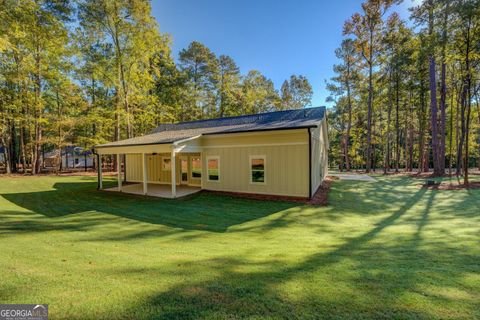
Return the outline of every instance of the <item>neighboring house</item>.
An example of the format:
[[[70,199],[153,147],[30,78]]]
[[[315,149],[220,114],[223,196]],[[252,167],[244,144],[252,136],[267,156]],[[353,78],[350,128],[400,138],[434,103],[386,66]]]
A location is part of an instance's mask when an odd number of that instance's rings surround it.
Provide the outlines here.
[[[62,149],[62,170],[69,169],[83,169],[86,167],[91,169],[94,165],[94,158],[90,150],[83,150],[83,148],[74,146],[68,146]],[[45,152],[43,160],[44,167],[48,168],[52,168],[58,166],[58,158],[60,153],[61,152],[57,149],[50,152]]]
[[[151,190],[158,190],[162,184],[163,191],[168,190],[168,197],[176,197],[185,193],[178,192],[181,188],[201,189],[228,192],[311,198],[321,184],[327,173],[328,165],[328,144],[326,114],[325,107],[289,110],[250,115],[160,125],[150,134],[143,136],[96,146],[95,150],[101,162],[101,155],[117,154],[117,168],[122,168],[121,162],[124,158],[124,175],[118,173],[118,191],[156,195]],[[135,191],[131,184],[123,186],[121,180],[137,184]],[[99,177],[99,188],[102,189],[102,177],[100,168]]]

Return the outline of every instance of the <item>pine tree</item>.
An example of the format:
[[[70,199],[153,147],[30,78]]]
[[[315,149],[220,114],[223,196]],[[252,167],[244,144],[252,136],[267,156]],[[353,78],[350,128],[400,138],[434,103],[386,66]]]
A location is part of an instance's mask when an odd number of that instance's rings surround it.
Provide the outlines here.
[[[222,55],[218,58],[219,72],[218,90],[219,106],[218,116],[223,117],[225,116],[240,115],[240,103],[239,99],[240,95],[240,77],[241,79],[240,71],[234,60],[230,56]]]
[[[341,162],[345,164],[345,169],[349,172],[351,168],[350,153],[350,148],[351,130],[353,118],[354,91],[355,83],[358,81],[359,77],[357,70],[358,57],[356,53],[354,41],[349,38],[343,40],[340,48],[336,49],[335,54],[340,61],[340,63],[333,66],[333,69],[336,75],[327,86],[332,95],[337,97],[341,96],[345,97],[344,101],[345,107],[340,114],[342,114],[341,119],[346,124],[342,125],[343,137],[341,141],[342,147],[342,158]]]
[[[199,119],[206,118],[217,113],[216,98],[216,90],[219,78],[219,70],[218,61],[214,53],[204,45],[195,41],[190,44],[188,48],[181,51],[179,55],[180,68],[185,74],[187,80],[188,92],[188,101],[189,111],[194,119]]]
[[[380,49],[381,33],[384,23],[382,19],[385,14],[395,1],[385,0],[368,0],[362,4],[363,14],[355,13],[351,18],[344,23],[344,35],[353,35],[355,38],[355,44],[364,59],[368,72],[368,87],[367,118],[366,157],[366,171],[370,172],[374,157],[372,147],[372,129],[374,97],[374,77],[373,73],[377,58]]]

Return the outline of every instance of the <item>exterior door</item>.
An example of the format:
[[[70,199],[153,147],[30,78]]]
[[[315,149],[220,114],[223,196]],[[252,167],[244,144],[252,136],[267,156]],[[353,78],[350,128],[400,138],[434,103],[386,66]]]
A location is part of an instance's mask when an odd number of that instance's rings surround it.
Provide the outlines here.
[[[188,184],[188,157],[180,157],[181,176],[181,184]]]

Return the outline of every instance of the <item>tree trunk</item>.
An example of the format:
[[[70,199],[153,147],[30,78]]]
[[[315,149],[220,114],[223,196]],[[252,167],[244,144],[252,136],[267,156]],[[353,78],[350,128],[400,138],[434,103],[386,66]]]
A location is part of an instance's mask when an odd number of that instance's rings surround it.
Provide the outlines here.
[[[465,160],[464,169],[464,184],[468,186],[469,180],[469,141],[471,113],[471,79],[470,74],[467,74],[467,102],[466,100],[467,108],[466,122],[465,127],[466,125],[465,132],[465,153],[464,162]]]
[[[419,155],[418,172],[428,172],[429,167],[428,166],[428,148],[426,144],[427,137],[426,136],[428,119],[427,121],[427,109],[426,92],[426,88],[423,78],[420,81],[420,102],[421,106],[419,112]]]
[[[450,113],[450,122],[449,148],[449,176],[453,175],[452,174],[452,170],[453,152],[453,114],[454,98],[454,94],[453,91],[451,96]]]
[[[467,28],[464,33],[466,37],[465,40],[465,73],[464,88],[462,96],[462,138],[460,142],[461,144],[465,143],[464,168],[464,183],[466,186],[469,182],[469,132],[470,128],[471,108],[471,73],[470,58],[471,38],[471,34],[472,18],[473,17],[469,16],[467,22]],[[459,148],[460,155],[463,151]]]
[[[456,107],[456,137],[455,141],[456,153],[456,175],[457,177],[461,175],[462,168],[462,164],[461,151],[459,154],[459,150],[461,150],[460,143],[460,134],[461,124],[459,125],[461,111],[462,107],[461,107],[463,91],[464,91],[463,87],[463,83],[459,91],[458,92],[459,97],[457,98]]]
[[[413,144],[414,140],[414,136],[413,119],[413,110],[411,110],[410,115],[411,117],[409,122],[408,145],[408,169],[407,167],[408,172],[413,172],[414,150]]]
[[[349,154],[349,146],[351,130],[352,122],[352,105],[351,96],[350,85],[348,81],[347,84],[347,89],[348,109],[348,116],[346,134],[345,149],[345,153],[346,171],[350,171],[351,169],[350,159]]]
[[[367,125],[367,143],[366,154],[366,171],[368,174],[371,170],[372,162],[372,124],[373,102],[373,62],[374,30],[371,28],[369,31],[369,46],[368,61],[367,61],[369,69],[368,76],[368,102]]]
[[[9,174],[11,173],[11,163],[9,150],[10,144],[11,135],[10,132],[2,132],[4,131],[0,132],[0,144],[3,146],[4,158],[6,173]],[[2,125],[5,129],[7,126],[5,118],[0,119],[2,120],[1,126]],[[7,111],[4,111],[0,109],[1,113],[0,114],[5,114],[3,113]],[[2,106],[0,103],[0,107]]]
[[[59,150],[59,155],[58,162],[59,160],[58,168],[58,172],[61,172],[63,169],[63,152],[61,147]]]
[[[69,168],[69,164],[68,151],[68,147],[65,147],[65,168],[67,169]]]
[[[39,39],[36,37],[35,65],[34,84],[34,103],[35,107],[34,116],[34,132],[35,136],[33,152],[32,174],[34,175],[40,172],[41,163],[41,159],[40,155],[41,151],[42,131],[41,122],[41,95],[41,63]]]
[[[387,115],[387,135],[386,148],[384,158],[385,158],[384,173],[386,174],[390,169],[391,157],[390,159],[391,152],[390,147],[391,149],[391,131],[390,133],[391,128],[391,124],[392,102],[391,92],[389,92],[389,101]],[[391,91],[391,85],[389,85],[389,91]]]
[[[16,134],[16,130],[15,121],[13,120],[11,121],[10,130],[10,138],[9,136],[10,146],[9,156],[10,164],[10,169],[12,173],[16,173],[17,171],[17,164],[16,166],[17,160],[17,155]]]
[[[461,136],[460,134],[457,150],[457,169],[456,174],[457,176],[461,175],[461,169],[463,163],[463,167],[464,171],[466,170],[465,166],[463,162],[463,151],[464,143],[466,135],[466,120],[465,116],[467,101],[467,89],[466,83],[463,87],[461,100],[460,121],[461,121],[460,126]]]
[[[410,107],[409,106],[409,111],[407,119],[407,142],[408,148],[406,148],[406,151],[408,151],[407,161],[406,170],[408,172],[412,172],[413,170],[413,154],[414,150],[413,146],[414,140],[414,134],[413,121],[414,123],[413,115],[412,98],[412,94],[410,93],[408,102]]]
[[[440,108],[441,116],[439,133],[440,135],[440,141],[439,152],[438,156],[439,160],[439,169],[442,175],[446,174],[445,173],[446,145],[446,94],[447,90],[446,83],[446,51],[448,35],[447,36],[448,29],[448,25],[449,9],[450,1],[445,1],[445,6],[444,11],[442,31],[442,54],[441,77],[441,85]]]
[[[91,110],[89,110],[90,112],[94,110],[96,107],[96,96],[95,92],[96,84],[95,78],[92,72],[91,79],[91,86],[92,90],[91,97]],[[92,136],[95,137],[96,137],[97,132],[96,121],[92,121]]]
[[[434,175],[439,175],[440,169],[439,171],[438,150],[438,127],[437,129],[438,119],[437,111],[436,82],[435,59],[433,56],[430,56],[429,61],[429,76],[430,82],[429,86],[430,90],[430,97],[431,119],[431,145],[433,162],[434,170]]]
[[[19,139],[20,159],[22,166],[22,171],[25,175],[26,171],[26,152],[25,143],[24,138],[25,140],[25,135],[24,131],[25,129],[22,122],[22,124],[20,128]]]
[[[397,173],[399,172],[400,152],[400,133],[399,112],[399,106],[400,102],[399,89],[399,83],[398,72],[396,75],[396,107],[395,111],[396,113],[395,117],[396,117],[395,121],[396,127],[396,143],[395,141],[396,146],[395,171]]]
[[[372,163],[372,147],[371,143],[372,139],[372,118],[373,86],[373,66],[370,60],[369,67],[369,76],[368,99],[368,103],[367,126],[367,135],[366,158],[366,172],[370,174]]]
[[[4,161],[7,175],[12,173],[10,163],[10,159],[9,155],[8,148],[4,147]],[[2,140],[2,145],[5,141]]]
[[[479,126],[478,133],[478,141],[480,142],[480,101],[479,96],[480,84],[477,88],[475,95],[477,108],[478,122]],[[479,145],[479,152],[477,161],[478,163],[478,169],[480,172],[480,143]]]
[[[440,139],[439,144],[439,151],[438,155],[439,171],[438,173],[443,176],[445,173],[445,166],[446,146],[445,142],[446,138],[446,66],[445,62],[442,62],[441,71],[441,86],[440,109],[441,114],[440,117],[440,129],[439,135]]]
[[[131,121],[130,107],[128,97],[129,91],[128,93],[127,83],[125,75],[125,70],[122,47],[121,48],[119,31],[116,24],[112,31],[111,35],[114,43],[115,49],[117,69],[117,74],[118,80],[122,89],[122,101],[125,112],[127,131],[126,129],[127,138],[131,138],[133,135],[133,131]],[[121,16],[116,2],[114,0],[113,3],[116,17]]]

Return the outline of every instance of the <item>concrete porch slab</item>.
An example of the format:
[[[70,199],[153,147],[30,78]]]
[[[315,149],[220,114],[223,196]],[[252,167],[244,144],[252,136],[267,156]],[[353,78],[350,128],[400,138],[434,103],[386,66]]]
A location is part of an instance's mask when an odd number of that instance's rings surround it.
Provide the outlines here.
[[[149,183],[147,189],[147,195],[150,196],[164,198],[173,198],[171,192],[171,186],[169,185],[153,184]],[[195,193],[201,191],[200,187],[187,186],[181,185],[177,185],[176,190],[176,198],[187,196]],[[143,195],[143,185],[140,183],[131,184],[123,185],[121,192],[124,193]],[[108,191],[119,192],[118,187],[103,189],[104,191]]]

